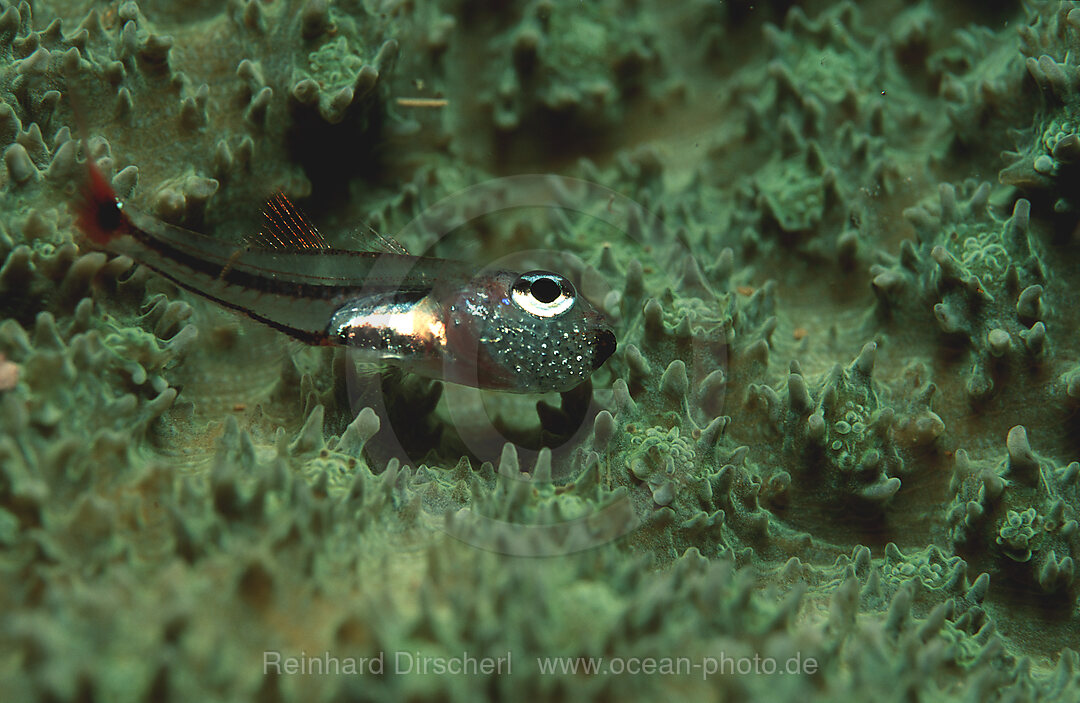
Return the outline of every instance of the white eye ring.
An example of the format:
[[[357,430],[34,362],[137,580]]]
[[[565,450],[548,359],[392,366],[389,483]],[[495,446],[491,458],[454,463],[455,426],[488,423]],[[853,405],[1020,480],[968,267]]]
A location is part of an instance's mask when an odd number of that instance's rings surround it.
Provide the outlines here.
[[[548,318],[559,316],[570,310],[576,302],[576,292],[571,282],[561,275],[550,272],[537,270],[524,273],[517,278],[512,287],[511,298],[520,308],[536,316]]]

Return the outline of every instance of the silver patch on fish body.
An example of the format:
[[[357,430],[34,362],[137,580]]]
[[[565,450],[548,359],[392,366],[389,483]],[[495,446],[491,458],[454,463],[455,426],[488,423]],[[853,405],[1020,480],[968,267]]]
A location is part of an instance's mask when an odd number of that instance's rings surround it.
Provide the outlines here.
[[[447,345],[445,322],[441,310],[429,297],[419,294],[395,292],[359,297],[349,301],[334,313],[328,326],[328,335],[333,342],[360,351],[371,361],[387,361],[428,363],[442,354]]]

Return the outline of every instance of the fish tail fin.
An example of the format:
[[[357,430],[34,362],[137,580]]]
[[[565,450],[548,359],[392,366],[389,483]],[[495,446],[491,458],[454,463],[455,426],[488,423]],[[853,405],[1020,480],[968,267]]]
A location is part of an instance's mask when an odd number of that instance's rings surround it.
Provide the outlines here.
[[[76,206],[75,224],[81,233],[94,245],[105,247],[116,238],[127,231],[128,221],[123,211],[123,207],[111,185],[93,159],[87,155],[87,175]]]

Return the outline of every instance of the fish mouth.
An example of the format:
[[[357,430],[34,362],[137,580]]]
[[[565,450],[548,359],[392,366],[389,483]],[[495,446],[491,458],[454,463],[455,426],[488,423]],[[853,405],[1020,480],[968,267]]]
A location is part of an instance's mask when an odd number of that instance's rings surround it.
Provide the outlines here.
[[[616,338],[613,332],[609,330],[603,330],[597,334],[596,340],[593,349],[592,366],[594,370],[598,369],[616,350],[617,343]]]

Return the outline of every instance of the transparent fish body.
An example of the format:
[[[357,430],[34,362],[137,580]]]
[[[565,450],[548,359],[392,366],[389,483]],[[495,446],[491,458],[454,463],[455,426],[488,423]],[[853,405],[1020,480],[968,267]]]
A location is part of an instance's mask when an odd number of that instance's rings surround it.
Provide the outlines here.
[[[123,206],[93,168],[77,224],[93,245],[132,258],[185,288],[309,344],[345,346],[353,350],[360,361],[396,364],[409,372],[479,388],[528,393],[570,390],[584,381],[615,351],[615,335],[603,316],[560,274],[543,271],[520,273],[502,270],[476,273],[464,262],[409,255],[398,251],[352,251],[331,248],[282,195],[268,205],[268,230],[258,243],[240,247],[165,222]]]

